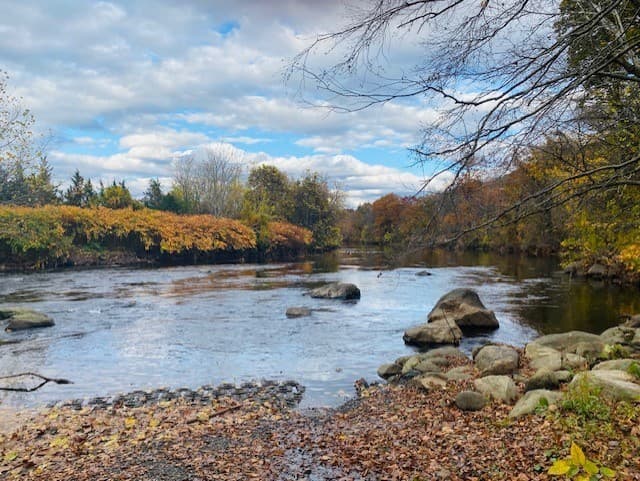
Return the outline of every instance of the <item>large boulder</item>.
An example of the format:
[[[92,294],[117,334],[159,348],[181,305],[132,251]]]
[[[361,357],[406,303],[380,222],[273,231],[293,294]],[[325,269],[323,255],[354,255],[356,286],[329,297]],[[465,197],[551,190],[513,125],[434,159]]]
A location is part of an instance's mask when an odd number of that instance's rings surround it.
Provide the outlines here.
[[[336,299],[343,300],[353,300],[360,299],[361,295],[359,288],[356,285],[348,283],[342,283],[337,282],[333,283],[330,283],[312,290],[308,294],[313,298]]]
[[[604,331],[600,336],[604,343],[610,345],[620,344],[621,345],[640,348],[640,328],[628,327],[624,325],[613,327]]]
[[[636,401],[640,400],[640,385],[636,383],[637,379],[632,374],[619,370],[608,370],[602,369],[579,373],[575,376],[569,385],[569,389],[580,389],[585,385],[591,387],[597,388],[601,390],[601,394],[617,400]]]
[[[476,367],[480,372],[481,376],[493,375],[512,374],[518,369],[519,357],[517,350],[510,346],[498,345],[487,345],[479,349],[474,356],[474,360]]]
[[[23,330],[42,327],[50,327],[55,325],[54,321],[48,316],[40,312],[26,308],[16,307],[9,308],[0,308],[0,320],[8,321],[5,327],[5,331],[12,331]]]
[[[587,369],[588,363],[586,359],[580,355],[570,352],[562,352],[556,349],[540,344],[537,340],[528,344],[525,348],[525,356],[529,361],[529,366],[537,370],[557,371],[562,369],[577,370]],[[585,344],[588,346],[592,344]]]
[[[528,391],[523,397],[519,399],[509,414],[509,418],[515,418],[535,412],[536,409],[544,403],[547,405],[557,405],[562,398],[562,394],[558,392],[542,389]]]
[[[436,305],[428,315],[428,322],[437,322],[442,320],[446,320],[454,322],[460,327],[481,328],[495,328],[499,327],[499,323],[493,311],[488,310],[481,301],[476,291],[472,289],[461,288],[453,290],[443,296],[437,301]]]
[[[404,332],[403,339],[406,344],[421,346],[429,346],[447,344],[451,344],[458,345],[462,336],[462,332],[458,326],[454,323],[442,320],[413,327]]]
[[[504,403],[511,404],[517,398],[518,394],[517,388],[513,380],[509,376],[501,375],[492,375],[480,378],[479,378],[474,381],[474,385],[477,390],[486,396]]]

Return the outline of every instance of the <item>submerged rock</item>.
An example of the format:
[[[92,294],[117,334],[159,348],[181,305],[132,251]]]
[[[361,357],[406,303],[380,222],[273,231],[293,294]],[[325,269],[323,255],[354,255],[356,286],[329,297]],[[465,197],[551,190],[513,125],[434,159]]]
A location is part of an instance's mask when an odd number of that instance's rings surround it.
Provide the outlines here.
[[[311,309],[304,307],[291,307],[286,310],[286,317],[291,318],[306,317],[311,315]]]
[[[18,307],[13,308],[0,308],[0,320],[6,320],[7,324],[5,328],[6,331],[12,331],[23,330],[42,327],[50,327],[55,325],[54,321],[48,316],[38,311],[30,309]]]
[[[343,283],[335,282],[317,288],[310,291],[309,294],[312,298],[337,299],[342,300],[353,300],[360,299],[361,293],[359,289],[356,285],[348,283]]]
[[[495,328],[499,327],[499,323],[493,311],[488,310],[481,301],[476,291],[472,289],[461,288],[453,290],[443,296],[437,301],[436,305],[428,315],[428,322],[435,322],[443,320],[454,322],[460,327],[483,328]]]

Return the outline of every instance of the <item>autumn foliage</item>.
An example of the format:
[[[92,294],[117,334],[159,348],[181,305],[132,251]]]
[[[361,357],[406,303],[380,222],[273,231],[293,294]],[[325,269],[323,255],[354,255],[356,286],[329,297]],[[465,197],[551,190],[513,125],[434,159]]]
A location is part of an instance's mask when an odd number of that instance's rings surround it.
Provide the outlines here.
[[[110,209],[102,207],[88,209],[71,206],[47,206],[39,208],[1,206],[0,211],[0,258],[9,259],[14,263],[26,267],[42,267],[60,265],[69,261],[78,249],[111,250],[124,250],[141,257],[158,259],[196,254],[222,255],[251,253],[257,248],[255,232],[240,221],[206,215],[182,215],[147,209]],[[285,223],[273,223],[270,247],[290,247],[301,248],[310,243],[310,231]]]

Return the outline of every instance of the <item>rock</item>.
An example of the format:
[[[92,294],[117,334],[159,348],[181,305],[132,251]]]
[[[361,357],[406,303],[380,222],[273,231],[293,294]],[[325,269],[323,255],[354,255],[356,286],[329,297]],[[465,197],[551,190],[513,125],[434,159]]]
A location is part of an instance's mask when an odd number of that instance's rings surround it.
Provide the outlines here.
[[[432,274],[431,272],[424,270],[416,273],[415,275],[419,277],[431,276]]]
[[[462,332],[456,324],[443,321],[438,321],[410,328],[403,334],[403,339],[406,344],[421,346],[430,346],[442,344],[458,344],[462,336]]]
[[[525,350],[525,355],[528,360],[531,367],[537,370],[541,370],[542,369],[550,371],[555,371],[561,369],[562,365],[562,354],[557,350],[553,348],[541,345],[534,341],[526,345]]]
[[[553,371],[543,369],[536,372],[525,384],[525,392],[537,390],[543,390],[556,389],[560,386],[560,382],[554,371]]]
[[[420,356],[424,359],[431,359],[438,363],[440,362],[439,359],[453,358],[462,359],[468,360],[468,357],[459,349],[455,347],[451,346],[441,346],[443,347],[434,348],[424,353],[421,353]]]
[[[518,369],[519,359],[519,354],[515,349],[509,346],[499,345],[486,345],[479,350],[474,356],[474,361],[477,369],[481,372],[480,376],[507,374],[511,374]]]
[[[454,289],[440,298],[428,316],[428,322],[435,322],[443,320],[454,321],[459,327],[486,328],[495,328],[499,327],[499,323],[493,311],[487,310],[481,301],[475,289]]]
[[[304,307],[291,307],[286,310],[286,317],[291,318],[306,317],[311,315],[311,309]]]
[[[583,262],[574,262],[567,265],[563,271],[566,274],[573,276],[577,276],[582,277],[586,276],[587,270]]]
[[[337,283],[330,283],[312,290],[308,294],[313,298],[336,299],[345,300],[353,300],[360,299],[361,295],[359,288],[353,284],[335,282]]]
[[[622,326],[627,327],[636,328],[640,328],[640,314],[637,314],[632,316],[623,323]]]
[[[571,371],[565,370],[558,370],[560,371],[555,371],[555,375],[559,382],[562,383],[566,383],[571,381],[573,377],[573,373]]]
[[[413,378],[410,382],[410,384],[423,390],[430,391],[436,388],[441,388],[446,386],[447,380],[444,376],[436,374],[424,374]]]
[[[579,389],[585,385],[601,389],[601,395],[608,396],[615,400],[637,401],[640,400],[640,385],[636,384],[637,379],[632,375],[626,372],[618,370],[606,370],[602,369],[579,373],[575,376],[569,385],[569,389]]]
[[[594,263],[587,271],[587,276],[592,278],[601,279],[607,277],[608,273],[608,269],[605,265],[598,263]]]
[[[589,364],[586,358],[581,355],[577,354],[570,353],[566,353],[562,358],[562,362],[561,369],[576,370],[583,370],[588,368]]]
[[[501,375],[492,375],[480,378],[479,378],[474,381],[474,385],[476,389],[485,395],[495,400],[509,404],[516,400],[518,394],[516,386],[513,380],[509,376]]]
[[[620,344],[623,345],[629,345],[633,344],[634,340],[639,329],[631,327],[623,326],[617,326],[608,329],[603,332],[600,336],[603,343],[610,345]]]
[[[455,399],[455,403],[458,408],[463,411],[474,411],[481,410],[486,404],[486,400],[484,396],[480,393],[473,391],[462,391],[457,395]]]
[[[30,309],[18,307],[13,308],[4,308],[0,309],[0,320],[6,320],[7,324],[5,328],[6,331],[13,331],[44,327],[50,327],[55,325],[54,321],[48,316],[40,312]]]
[[[543,389],[528,391],[515,405],[509,414],[509,418],[515,418],[532,413],[541,405],[541,400],[545,398],[548,406],[557,405],[562,398],[562,394],[561,393]]]
[[[384,364],[379,367],[377,371],[378,376],[386,380],[394,376],[401,374],[402,370],[402,365],[395,363],[391,363],[389,364]]]
[[[473,368],[470,366],[461,366],[450,369],[443,375],[450,381],[463,381],[471,379],[473,376]]]
[[[551,334],[539,337],[532,342],[538,345],[552,348],[565,353],[569,352],[576,353],[577,346],[582,343],[589,343],[602,346],[603,343],[601,339],[598,335],[581,331],[570,331],[565,333]]]
[[[556,371],[562,369],[577,370],[588,368],[588,361],[583,357],[573,353],[563,353],[556,349],[538,344],[536,340],[526,345],[525,352],[525,356],[529,361],[529,365],[536,370],[541,370]]]
[[[575,347],[575,353],[589,361],[593,361],[597,359],[602,355],[605,345],[602,341],[586,341],[578,343]]]
[[[420,361],[417,365],[414,366],[414,369],[422,373],[442,373],[442,368],[435,363],[430,359],[425,359]]]
[[[640,359],[619,359],[615,360],[604,361],[599,363],[592,368],[592,370],[616,370],[623,371],[627,372],[632,364],[636,364],[640,367]]]

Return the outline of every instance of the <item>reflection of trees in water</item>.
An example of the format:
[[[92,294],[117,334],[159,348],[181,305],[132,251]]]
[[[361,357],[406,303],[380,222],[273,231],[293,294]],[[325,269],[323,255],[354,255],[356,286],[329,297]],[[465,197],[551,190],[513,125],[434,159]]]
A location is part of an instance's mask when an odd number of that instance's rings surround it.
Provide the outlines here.
[[[640,312],[640,299],[634,289],[581,279],[572,279],[556,276],[548,282],[537,283],[528,287],[525,294],[537,298],[534,302],[523,302],[515,304],[515,309],[523,321],[545,333],[558,332],[573,330],[587,330],[598,333],[621,322],[621,315]]]

